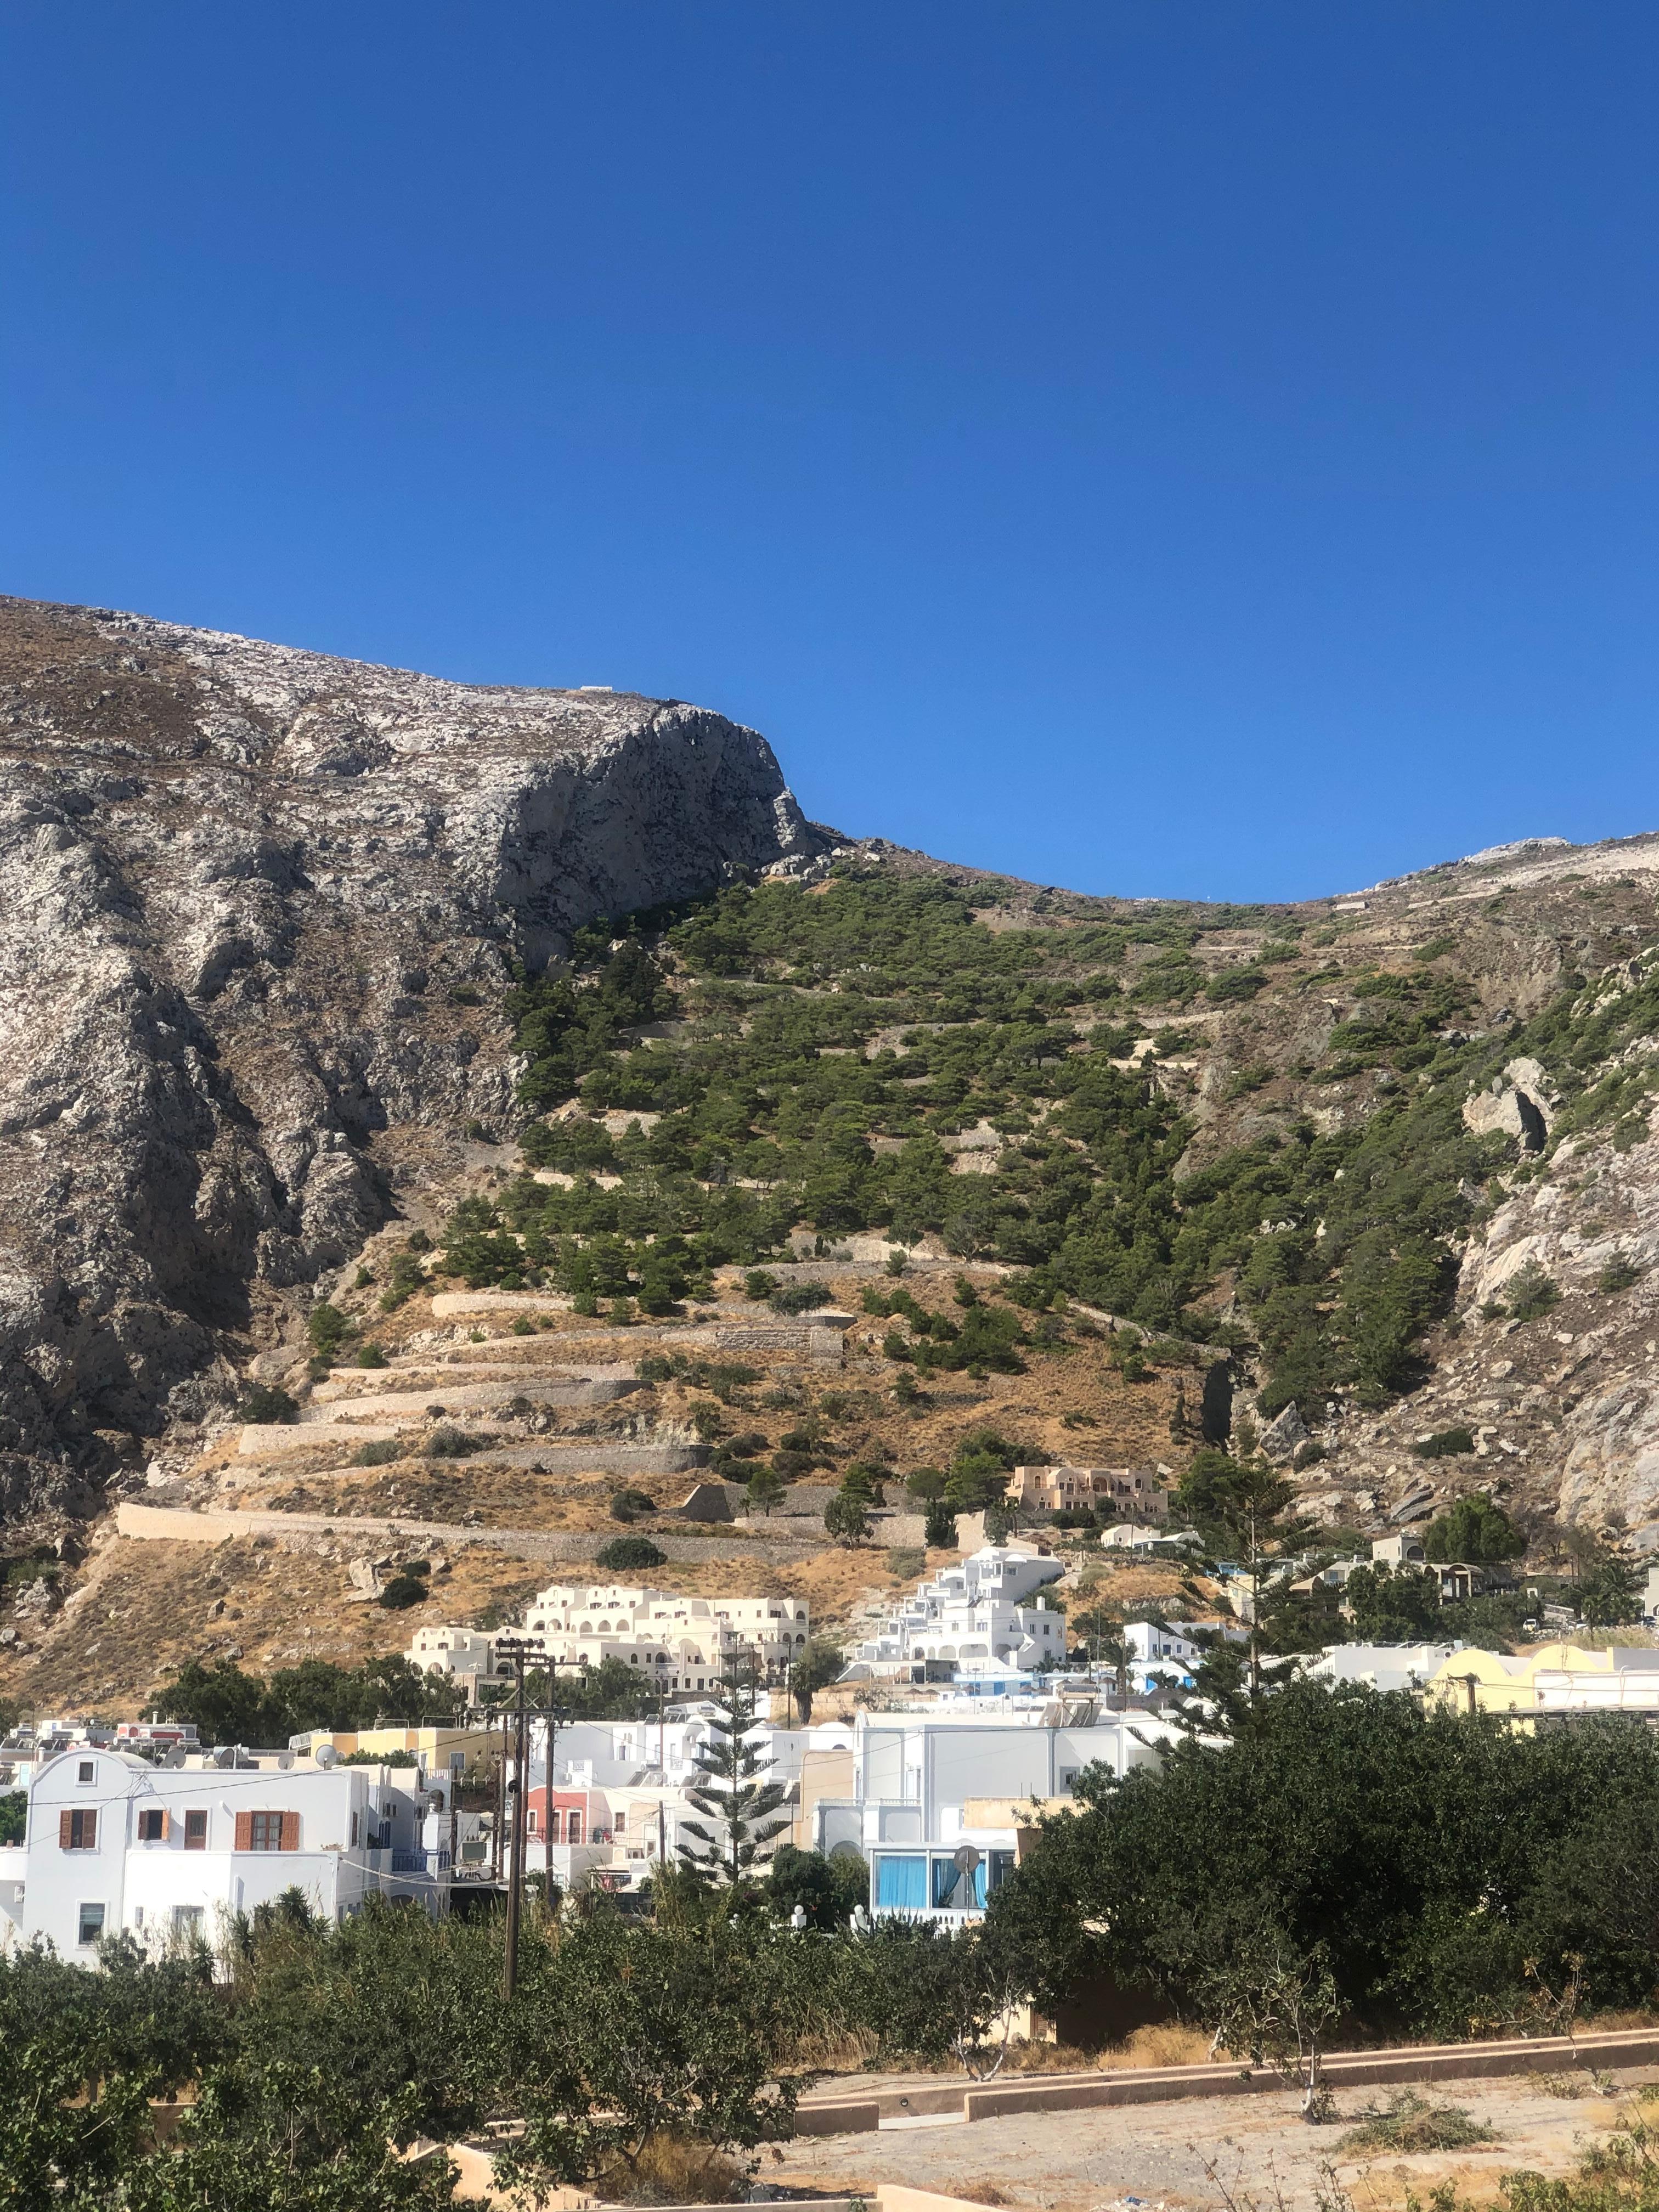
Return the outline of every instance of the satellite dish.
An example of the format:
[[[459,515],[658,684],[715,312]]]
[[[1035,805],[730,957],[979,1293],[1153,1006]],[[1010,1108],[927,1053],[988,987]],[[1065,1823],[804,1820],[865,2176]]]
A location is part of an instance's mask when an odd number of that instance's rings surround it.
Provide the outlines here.
[[[969,1843],[958,1845],[953,1856],[952,1863],[959,1873],[964,1875],[970,1875],[981,1863],[981,1854],[977,1848]]]
[[[325,1744],[319,1747],[314,1755],[315,1764],[325,1771],[334,1768],[338,1762],[339,1755],[337,1748],[331,1744]]]

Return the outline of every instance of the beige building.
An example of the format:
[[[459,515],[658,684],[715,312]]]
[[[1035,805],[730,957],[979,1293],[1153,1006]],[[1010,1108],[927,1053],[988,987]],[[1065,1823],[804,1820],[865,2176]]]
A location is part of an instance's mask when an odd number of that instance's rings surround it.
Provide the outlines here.
[[[803,1601],[779,1596],[702,1598],[678,1595],[639,1586],[552,1584],[540,1591],[527,1607],[521,1627],[502,1633],[557,1665],[597,1668],[611,1658],[642,1670],[656,1686],[676,1694],[714,1691],[728,1666],[746,1656],[767,1676],[778,1677],[804,1648],[810,1634],[809,1608]],[[485,1680],[501,1673],[493,1644],[469,1632],[434,1625],[417,1631],[408,1654],[410,1662],[428,1672],[471,1673]]]
[[[1009,1502],[1033,1510],[1074,1511],[1093,1510],[1110,1516],[1162,1525],[1168,1520],[1170,1493],[1152,1471],[1122,1468],[1090,1468],[1063,1465],[1016,1467],[1006,1493]]]

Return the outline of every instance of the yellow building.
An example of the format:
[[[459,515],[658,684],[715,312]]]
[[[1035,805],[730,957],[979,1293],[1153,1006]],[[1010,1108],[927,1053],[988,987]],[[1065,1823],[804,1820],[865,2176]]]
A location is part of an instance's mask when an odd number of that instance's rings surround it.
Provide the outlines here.
[[[357,1731],[314,1731],[294,1741],[294,1747],[314,1756],[320,1747],[331,1747],[343,1759],[365,1754],[391,1765],[415,1765],[435,1780],[465,1767],[471,1757],[489,1741],[479,1731],[447,1724],[418,1726],[390,1724]]]
[[[1425,1705],[1464,1713],[1534,1714],[1540,1709],[1538,1675],[1547,1673],[1553,1676],[1577,1672],[1592,1675],[1610,1675],[1614,1672],[1615,1655],[1612,1650],[1593,1650],[1557,1641],[1512,1656],[1471,1648],[1453,1652],[1424,1686]]]

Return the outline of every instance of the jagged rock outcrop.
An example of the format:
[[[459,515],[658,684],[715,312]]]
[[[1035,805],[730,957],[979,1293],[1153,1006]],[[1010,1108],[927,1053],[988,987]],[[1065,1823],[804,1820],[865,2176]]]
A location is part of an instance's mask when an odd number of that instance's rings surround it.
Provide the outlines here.
[[[468,686],[112,612],[0,599],[0,1522],[82,1498],[113,1455],[173,1410],[222,1400],[233,1374],[225,1355],[273,1293],[339,1264],[392,1208],[395,1183],[510,1103],[514,1071],[499,991],[518,960],[538,968],[586,920],[708,890],[732,874],[813,857],[823,841],[805,823],[765,740],[713,712],[629,695]]]

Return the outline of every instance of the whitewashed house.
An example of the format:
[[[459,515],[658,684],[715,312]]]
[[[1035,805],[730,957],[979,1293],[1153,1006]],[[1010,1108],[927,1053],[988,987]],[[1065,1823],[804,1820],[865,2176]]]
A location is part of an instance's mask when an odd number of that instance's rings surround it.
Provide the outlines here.
[[[435,1914],[447,1909],[449,1884],[448,1821],[424,1796],[394,1781],[388,1768],[319,1764],[283,1753],[236,1764],[237,1753],[208,1753],[162,1767],[113,1748],[76,1747],[46,1762],[31,1782],[24,1843],[0,1850],[0,1941],[49,1940],[62,1956],[91,1965],[100,1938],[129,1932],[153,1948],[195,1934],[214,1942],[234,1917],[297,1890],[313,1911],[337,1920],[357,1910],[370,1893],[416,1900]]]
[[[1028,1670],[1063,1662],[1066,1650],[1065,1615],[1048,1607],[1041,1592],[1065,1572],[1061,1561],[1018,1547],[986,1546],[961,1562],[942,1567],[890,1615],[877,1636],[857,1646],[846,1669],[848,1678],[927,1680],[931,1663],[934,1676],[966,1674],[988,1664]]]
[[[1080,1773],[1095,1765],[1119,1776],[1156,1761],[1179,1731],[1145,1714],[1097,1716],[1092,1705],[1073,1720],[1052,1704],[995,1714],[922,1708],[858,1714],[853,1732],[851,1794],[819,1796],[810,1807],[809,1844],[826,1855],[854,1850],[870,1864],[872,1911],[908,1918],[975,1919],[1013,1863],[1018,1835],[1012,1820],[986,1827],[973,1816],[975,1802],[1048,1802],[1072,1796]]]

